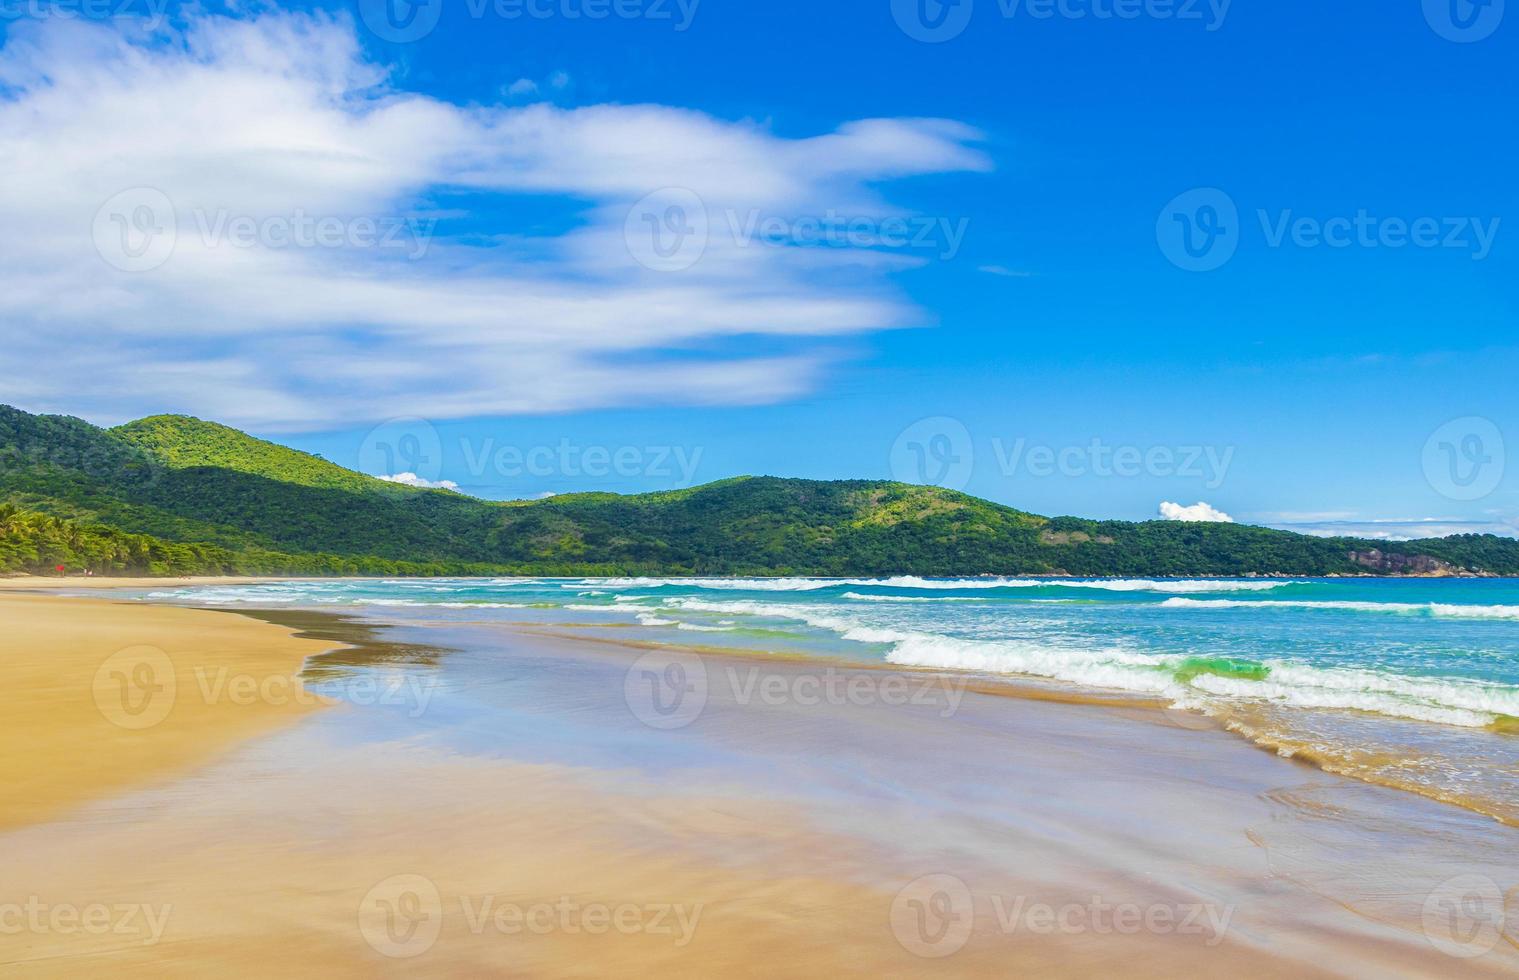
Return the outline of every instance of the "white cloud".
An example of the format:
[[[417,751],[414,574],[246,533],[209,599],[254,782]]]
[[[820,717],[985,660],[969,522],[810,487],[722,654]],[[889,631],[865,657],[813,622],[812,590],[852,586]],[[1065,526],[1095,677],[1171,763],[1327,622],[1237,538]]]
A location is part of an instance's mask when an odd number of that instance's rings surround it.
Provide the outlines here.
[[[505,91],[508,96],[518,96],[535,94],[540,90],[536,82],[527,78],[519,78],[508,86]]]
[[[1190,522],[1209,522],[1234,523],[1233,518],[1203,501],[1187,506],[1163,500],[1158,507],[1160,515],[1164,520]]]
[[[0,355],[0,390],[29,410],[68,411],[109,422],[155,411],[184,411],[266,430],[323,428],[408,414],[437,418],[659,404],[753,404],[789,398],[813,389],[840,354],[836,338],[932,322],[892,283],[891,274],[929,260],[900,250],[755,244],[734,237],[728,216],[841,214],[879,220],[904,214],[883,199],[879,184],[892,178],[990,168],[974,130],[949,120],[862,119],[810,138],[782,138],[760,124],[659,105],[459,106],[398,89],[385,68],[365,59],[350,17],[269,12],[249,22],[197,14],[182,32],[149,36],[130,27],[55,18],[12,24],[0,50],[0,141],[7,165],[0,187],[0,320],[9,328]],[[708,222],[708,243],[690,268],[664,272],[636,261],[636,201],[667,186],[689,189]],[[334,220],[346,231],[366,221],[400,231],[400,246],[285,247],[269,237],[298,218]],[[563,231],[547,233],[514,224],[513,195],[547,195],[562,203]],[[173,241],[172,255],[151,271],[124,272],[101,259],[96,242],[120,261],[121,247]],[[172,209],[164,236],[153,209],[101,210],[115,195],[142,186],[163,191]],[[222,233],[235,220],[254,225],[255,241],[236,245]],[[467,213],[470,235],[452,234],[449,217]]]
[[[982,265],[978,267],[978,271],[988,274],[1000,277],[1013,278],[1028,278],[1033,274],[1027,271],[1012,269],[1002,265],[992,264],[990,265]]]
[[[391,475],[380,475],[376,478],[385,481],[420,488],[446,489],[458,492],[459,486],[456,482],[447,480],[434,481],[423,478],[412,472],[403,472]]]

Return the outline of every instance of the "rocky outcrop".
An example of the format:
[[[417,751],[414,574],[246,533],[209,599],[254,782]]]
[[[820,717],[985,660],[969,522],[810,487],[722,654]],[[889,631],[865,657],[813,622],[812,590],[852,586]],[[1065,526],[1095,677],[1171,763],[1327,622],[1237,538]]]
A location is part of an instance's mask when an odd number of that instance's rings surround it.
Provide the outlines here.
[[[1361,566],[1382,574],[1411,576],[1442,577],[1473,576],[1472,572],[1428,555],[1410,555],[1373,549],[1349,551],[1350,559]]]

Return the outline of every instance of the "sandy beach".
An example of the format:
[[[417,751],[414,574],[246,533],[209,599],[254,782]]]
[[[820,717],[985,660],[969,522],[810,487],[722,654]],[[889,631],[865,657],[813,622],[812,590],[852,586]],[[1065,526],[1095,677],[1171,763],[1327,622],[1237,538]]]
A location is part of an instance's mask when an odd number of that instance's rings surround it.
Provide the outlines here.
[[[995,697],[929,672],[894,672],[589,642],[571,626],[552,636],[487,624],[389,625],[301,611],[232,613],[40,596],[4,596],[7,772],[23,773],[0,838],[5,873],[0,963],[12,975],[200,976],[212,970],[308,975],[712,976],[1089,974],[1111,970],[1156,977],[1201,970],[1247,976],[1503,976],[1517,968],[1512,937],[1440,919],[1461,878],[1482,874],[1509,888],[1515,830],[1451,806],[1332,775],[1255,749],[1227,733],[1179,727],[1164,711]],[[136,731],[109,722],[95,702],[94,674],[123,644],[160,647],[179,676],[207,665],[286,678],[301,667],[310,687],[350,702],[338,709],[184,696],[158,724]],[[640,699],[639,681],[677,669],[705,676],[700,713],[689,718]]]
[[[288,579],[277,577],[233,576],[129,577],[71,575],[57,576],[14,575],[0,578],[0,592],[72,592],[78,590],[101,590],[135,588],[164,588],[194,585],[236,585],[283,581]]]
[[[27,594],[0,594],[0,617],[5,630],[4,684],[0,686],[0,753],[8,787],[0,811],[0,829],[53,817],[72,805],[181,773],[252,737],[282,725],[321,705],[305,693],[296,677],[306,658],[332,645],[295,638],[289,630],[215,612]]]

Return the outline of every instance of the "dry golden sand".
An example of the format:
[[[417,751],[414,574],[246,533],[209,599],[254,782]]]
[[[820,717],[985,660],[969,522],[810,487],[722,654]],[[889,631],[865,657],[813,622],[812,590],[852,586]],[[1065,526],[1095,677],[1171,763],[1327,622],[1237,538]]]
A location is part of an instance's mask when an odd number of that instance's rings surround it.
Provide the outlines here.
[[[292,720],[319,706],[294,680],[306,658],[333,645],[297,637],[288,629],[220,612],[36,595],[0,594],[0,768],[7,784],[0,802],[0,830],[54,817],[75,804],[178,773],[209,760],[229,747]]]

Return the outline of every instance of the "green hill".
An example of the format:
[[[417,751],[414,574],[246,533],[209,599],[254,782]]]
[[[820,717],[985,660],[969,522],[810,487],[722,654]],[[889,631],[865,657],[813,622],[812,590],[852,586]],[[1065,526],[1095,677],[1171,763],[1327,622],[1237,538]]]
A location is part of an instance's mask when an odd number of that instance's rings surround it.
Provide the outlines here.
[[[69,417],[33,415],[0,405],[0,536],[0,571],[90,568],[100,573],[483,574],[657,574],[968,575],[973,574],[1192,575],[1389,573],[1393,572],[1519,574],[1519,541],[1477,534],[1392,545],[1348,538],[1324,539],[1245,525],[1102,521],[1042,517],[948,490],[882,481],[818,481],[745,476],[684,490],[629,496],[601,493],[566,495],[533,502],[490,502],[447,491],[391,484],[217,424],[180,416],[157,416],[107,430]]]
[[[416,491],[337,466],[319,457],[255,438],[235,429],[215,423],[180,415],[159,415],[138,420],[109,430],[111,434],[141,449],[165,465],[176,469],[217,468],[303,486],[361,492],[393,492],[400,494]]]

